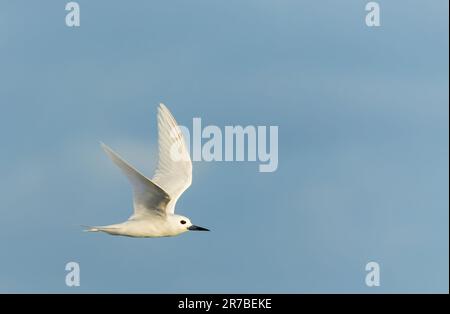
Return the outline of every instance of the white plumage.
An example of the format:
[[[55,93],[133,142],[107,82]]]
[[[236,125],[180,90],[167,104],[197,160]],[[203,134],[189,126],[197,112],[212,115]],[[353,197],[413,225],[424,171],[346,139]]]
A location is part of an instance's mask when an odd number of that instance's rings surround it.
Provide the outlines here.
[[[177,200],[181,195],[192,183],[192,163],[180,128],[172,115],[165,105],[161,104],[158,108],[158,133],[159,155],[158,162],[154,177],[150,180],[136,170],[105,144],[101,144],[106,153],[128,178],[133,188],[133,200],[134,212],[128,220],[122,223],[105,226],[88,227],[87,231],[96,232],[101,231],[109,234],[136,237],[150,237],[173,236],[183,233],[189,230],[208,231],[208,229],[193,225],[188,218],[174,213]]]

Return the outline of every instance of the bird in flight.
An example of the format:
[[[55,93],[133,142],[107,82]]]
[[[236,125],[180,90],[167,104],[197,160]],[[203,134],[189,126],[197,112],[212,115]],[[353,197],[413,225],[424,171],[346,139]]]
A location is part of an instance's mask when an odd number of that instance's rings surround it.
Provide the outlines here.
[[[192,224],[189,218],[174,213],[176,203],[181,194],[192,184],[192,163],[182,133],[173,116],[164,104],[159,104],[157,117],[158,125],[159,158],[155,174],[151,180],[143,175],[125,161],[109,147],[102,143],[102,148],[127,177],[133,187],[133,198],[134,212],[128,220],[121,223],[103,226],[89,226],[85,231],[94,232],[103,232],[113,235],[136,237],[158,237],[175,236],[188,231],[208,231],[210,230]]]

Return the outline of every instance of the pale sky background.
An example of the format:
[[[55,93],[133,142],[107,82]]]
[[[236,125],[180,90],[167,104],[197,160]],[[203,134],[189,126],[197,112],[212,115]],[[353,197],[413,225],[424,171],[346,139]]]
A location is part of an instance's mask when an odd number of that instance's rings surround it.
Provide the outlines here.
[[[198,1],[81,1],[81,27],[76,29],[65,27],[65,1],[20,1],[0,1],[0,196],[0,292],[365,292],[449,292],[449,185],[448,0],[419,1],[381,1],[381,28],[365,27],[365,1],[270,1],[264,0]],[[80,224],[106,224],[119,222],[129,217],[132,208],[129,184],[101,150],[98,141],[106,142],[145,173],[151,176],[156,156],[156,106],[164,101],[181,124],[190,125],[193,117],[201,117],[206,125],[279,125],[279,167],[275,173],[258,173],[256,163],[194,163],[194,183],[178,203],[178,212],[190,216],[195,223],[213,229],[210,233],[189,233],[175,238],[133,239],[81,232]],[[366,262],[375,261],[381,265],[381,287],[369,288],[364,284]],[[81,287],[65,287],[65,263],[76,260],[81,266]]]

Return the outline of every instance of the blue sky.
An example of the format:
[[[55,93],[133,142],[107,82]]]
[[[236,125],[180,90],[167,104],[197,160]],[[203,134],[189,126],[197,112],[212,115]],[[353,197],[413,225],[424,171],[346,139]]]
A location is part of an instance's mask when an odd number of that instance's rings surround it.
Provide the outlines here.
[[[65,27],[65,1],[0,1],[0,170],[1,208],[0,233],[0,292],[379,292],[448,292],[449,265],[448,130],[448,1],[381,1],[381,28],[369,28],[364,24],[366,1],[120,1],[81,1],[81,28]],[[177,204],[177,211],[214,231],[209,233],[188,233],[176,238],[137,239],[82,233],[79,224],[108,224],[126,220],[132,209],[129,183],[100,150],[99,140],[109,144],[149,176],[156,162],[156,106],[164,101],[181,124],[190,126],[193,117],[201,117],[204,124],[225,125],[279,125],[279,167],[275,173],[259,173],[254,162],[194,162],[194,183]],[[373,260],[381,265],[381,287],[370,288],[365,285],[365,264]],[[76,260],[81,266],[81,287],[65,286],[65,263]]]

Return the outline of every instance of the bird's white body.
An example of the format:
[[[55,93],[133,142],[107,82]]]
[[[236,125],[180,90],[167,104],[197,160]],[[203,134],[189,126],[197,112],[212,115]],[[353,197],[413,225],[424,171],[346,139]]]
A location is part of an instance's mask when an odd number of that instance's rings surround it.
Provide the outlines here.
[[[188,151],[184,141],[183,135],[175,120],[169,111],[164,105],[160,104],[158,111],[159,159],[157,168],[152,180],[145,177],[104,144],[101,146],[112,160],[123,172],[128,178],[133,187],[133,193],[134,213],[128,220],[122,223],[103,226],[87,227],[86,231],[95,232],[103,232],[113,235],[136,237],[158,237],[175,236],[190,230],[209,231],[207,229],[193,225],[188,218],[174,213],[176,203],[181,194],[192,184],[192,165]]]
[[[92,227],[87,231],[101,231],[112,235],[116,235],[134,237],[160,237],[175,236],[188,231],[187,227],[179,227],[179,219],[184,219],[180,216],[174,215],[176,217],[161,217],[156,215],[134,220],[132,219],[126,221],[122,223],[105,226]]]

